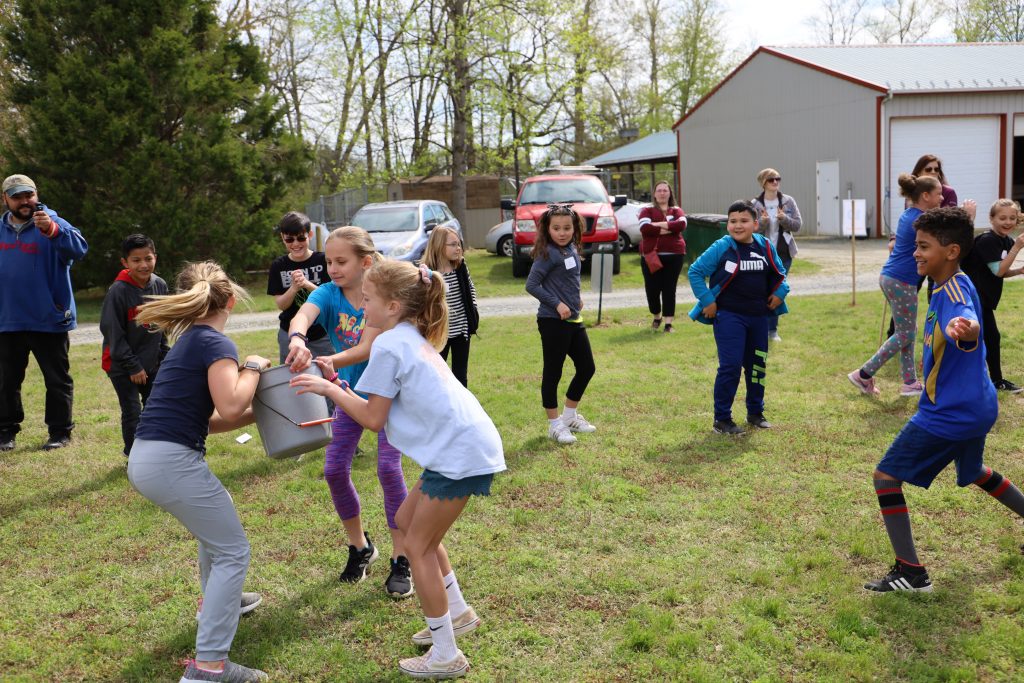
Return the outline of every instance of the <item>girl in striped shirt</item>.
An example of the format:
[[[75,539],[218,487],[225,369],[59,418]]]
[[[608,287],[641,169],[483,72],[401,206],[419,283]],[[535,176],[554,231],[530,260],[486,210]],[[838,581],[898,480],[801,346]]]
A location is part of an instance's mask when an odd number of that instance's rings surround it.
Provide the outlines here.
[[[470,346],[470,336],[476,333],[479,320],[476,291],[463,256],[463,247],[461,237],[454,229],[447,227],[437,227],[432,231],[422,261],[427,267],[440,273],[446,285],[446,300],[449,311],[447,342],[440,354],[447,362],[449,350],[452,356],[451,371],[461,383],[468,388],[468,362]]]

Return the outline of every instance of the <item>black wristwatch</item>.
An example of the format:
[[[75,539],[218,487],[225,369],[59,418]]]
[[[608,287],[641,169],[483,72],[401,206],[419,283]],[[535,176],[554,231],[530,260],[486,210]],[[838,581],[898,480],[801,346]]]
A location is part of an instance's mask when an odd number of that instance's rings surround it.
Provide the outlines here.
[[[262,368],[258,362],[249,360],[244,363],[241,367],[242,370],[247,369],[256,371],[258,373],[262,373]]]

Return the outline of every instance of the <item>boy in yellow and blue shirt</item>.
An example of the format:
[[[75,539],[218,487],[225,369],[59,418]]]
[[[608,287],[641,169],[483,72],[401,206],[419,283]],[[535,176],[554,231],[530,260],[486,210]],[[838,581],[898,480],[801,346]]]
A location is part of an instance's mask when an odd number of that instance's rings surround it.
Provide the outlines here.
[[[916,219],[915,258],[919,275],[932,277],[936,284],[925,321],[923,366],[924,386],[917,412],[902,429],[874,471],[874,485],[886,528],[897,559],[889,574],[864,586],[871,591],[932,591],[932,584],[916,553],[907,506],[902,490],[903,481],[925,488],[951,463],[955,463],[959,487],[976,484],[1013,511],[1024,518],[1024,494],[1005,477],[983,464],[984,439],[999,415],[996,390],[988,375],[980,320],[981,308],[978,296],[969,278],[960,269],[960,262],[973,244],[973,225],[965,211],[956,207],[930,210]]]

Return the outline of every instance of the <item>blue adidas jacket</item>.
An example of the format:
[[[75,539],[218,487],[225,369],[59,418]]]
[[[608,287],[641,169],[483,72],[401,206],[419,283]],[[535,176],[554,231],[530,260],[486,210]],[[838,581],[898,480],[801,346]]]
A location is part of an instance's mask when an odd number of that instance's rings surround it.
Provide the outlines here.
[[[88,246],[80,231],[50,209],[45,211],[56,224],[56,232],[50,237],[45,236],[32,224],[25,226],[19,234],[9,222],[10,212],[5,212],[0,219],[0,332],[66,332],[76,327],[76,312],[70,276],[70,266],[86,254]]]
[[[715,242],[689,267],[688,276],[692,291],[699,301],[689,313],[690,319],[710,325],[713,321],[705,317],[702,312],[703,308],[714,302],[718,296],[731,282],[738,270],[728,271],[724,265],[729,261],[735,264],[739,262],[739,252],[737,244],[731,236],[726,235]],[[753,237],[755,245],[759,246],[765,255],[770,255],[768,261],[774,268],[777,278],[770,292],[782,300],[782,304],[773,311],[777,316],[789,312],[784,299],[790,291],[785,269],[774,247],[762,234],[754,233]]]

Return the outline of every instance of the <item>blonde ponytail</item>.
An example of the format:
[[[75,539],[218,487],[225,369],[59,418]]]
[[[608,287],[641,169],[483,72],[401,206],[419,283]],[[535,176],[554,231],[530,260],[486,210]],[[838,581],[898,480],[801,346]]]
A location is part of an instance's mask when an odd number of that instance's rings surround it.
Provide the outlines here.
[[[401,306],[401,319],[411,322],[435,349],[443,349],[448,337],[448,311],[444,281],[440,273],[423,268],[427,273],[425,282],[422,270],[407,262],[388,260],[382,260],[368,271],[365,277],[373,283],[383,298],[399,302]]]
[[[249,294],[231,280],[217,263],[209,261],[194,263],[186,263],[176,280],[177,294],[147,297],[148,302],[138,308],[136,319],[140,324],[153,326],[166,333],[173,342],[196,322],[227,308],[229,300],[233,295],[237,300],[250,301]]]

